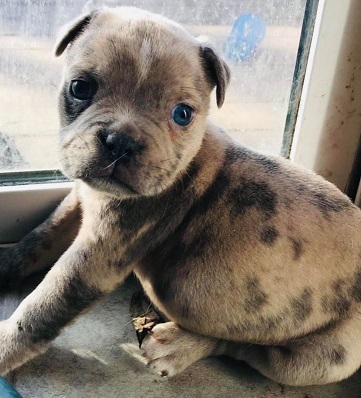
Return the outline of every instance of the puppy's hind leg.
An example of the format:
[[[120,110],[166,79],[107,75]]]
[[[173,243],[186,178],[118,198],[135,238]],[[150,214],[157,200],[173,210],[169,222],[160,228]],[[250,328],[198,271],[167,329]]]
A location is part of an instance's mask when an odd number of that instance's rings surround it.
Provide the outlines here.
[[[223,341],[221,353],[246,362],[264,375],[277,382],[290,385],[316,385],[336,382],[346,378],[353,374],[361,366],[361,345],[360,341],[361,327],[361,311],[352,317],[341,321],[317,333],[309,335],[284,345],[274,346],[250,345]]]
[[[47,220],[23,238],[19,243],[12,247],[4,249],[0,252],[0,287],[5,287],[9,284],[37,271],[48,268],[53,265],[72,243],[78,232],[81,220],[81,212],[76,189],[74,188],[69,195],[65,198],[54,212],[49,216]]]
[[[361,365],[361,345],[359,338],[361,331],[361,309],[359,312],[351,318],[346,319],[316,334],[310,335],[282,346],[266,346],[254,344],[247,344],[216,339],[189,332],[172,322],[157,325],[143,342],[144,355],[148,360],[148,367],[153,371],[163,376],[174,376],[198,360],[209,356],[226,355],[236,359],[245,361],[264,375],[277,382],[290,385],[301,385],[324,384],[339,381],[352,375]]]

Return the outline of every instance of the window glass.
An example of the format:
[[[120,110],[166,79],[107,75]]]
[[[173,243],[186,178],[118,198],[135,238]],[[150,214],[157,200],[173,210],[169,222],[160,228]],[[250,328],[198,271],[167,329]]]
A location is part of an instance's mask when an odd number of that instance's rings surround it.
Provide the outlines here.
[[[0,171],[55,169],[60,167],[57,151],[57,131],[58,127],[57,104],[57,88],[61,78],[62,58],[54,59],[51,52],[55,37],[61,25],[76,17],[85,7],[128,5],[144,8],[160,13],[181,23],[195,36],[201,36],[216,48],[228,62],[232,71],[232,79],[223,109],[217,110],[213,99],[211,113],[212,120],[228,130],[231,135],[243,143],[270,153],[279,153],[281,146],[305,8],[306,0],[180,0],[176,2],[169,0],[126,0],[118,1],[50,0],[37,1],[31,0],[0,0]]]

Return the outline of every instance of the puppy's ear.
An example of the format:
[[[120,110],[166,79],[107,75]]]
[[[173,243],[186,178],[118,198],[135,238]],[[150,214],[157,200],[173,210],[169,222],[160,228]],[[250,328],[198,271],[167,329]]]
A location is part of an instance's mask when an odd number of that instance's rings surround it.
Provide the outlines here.
[[[219,109],[223,105],[225,97],[225,92],[230,80],[230,70],[227,64],[209,47],[201,47],[201,56],[203,60],[206,75],[213,88],[216,85],[216,93],[217,105]]]
[[[97,10],[94,10],[80,16],[63,27],[57,39],[54,49],[54,53],[56,57],[60,56],[71,42],[73,42],[84,30],[86,28],[97,13]]]

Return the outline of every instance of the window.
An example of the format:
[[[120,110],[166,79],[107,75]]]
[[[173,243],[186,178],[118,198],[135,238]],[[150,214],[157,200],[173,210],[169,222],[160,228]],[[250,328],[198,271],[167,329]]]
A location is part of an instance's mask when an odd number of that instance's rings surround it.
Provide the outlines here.
[[[240,0],[197,1],[191,0],[181,0],[176,3],[166,0],[104,1],[107,6],[125,5],[136,6],[158,12],[179,22],[195,36],[201,36],[215,46],[228,62],[232,70],[232,81],[227,94],[225,106],[218,111],[213,101],[211,116],[214,121],[229,131],[232,136],[250,146],[273,153],[280,152],[303,22],[307,0]],[[0,171],[58,169],[60,165],[57,155],[57,87],[61,78],[62,60],[52,57],[51,50],[59,27],[80,14],[86,1],[65,0],[48,0],[40,2],[25,0],[11,0],[2,4],[0,20],[0,134]],[[32,179],[52,177],[59,178],[57,173],[37,173]],[[92,2],[96,6],[104,3]]]

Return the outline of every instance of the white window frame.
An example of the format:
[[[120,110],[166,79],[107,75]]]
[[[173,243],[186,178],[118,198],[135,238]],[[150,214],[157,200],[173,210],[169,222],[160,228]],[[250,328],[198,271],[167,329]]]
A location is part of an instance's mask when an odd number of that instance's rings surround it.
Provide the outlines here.
[[[343,190],[346,185],[351,169],[361,130],[361,79],[351,79],[354,67],[359,68],[361,64],[361,2],[357,0],[320,0],[319,3],[309,57],[290,155],[291,160],[324,176]],[[18,186],[0,186],[0,207],[1,211],[0,242],[4,243],[15,242],[41,222],[71,189],[74,183],[69,182],[33,184]],[[353,90],[353,100],[351,101],[351,90]],[[358,195],[359,201],[361,196],[360,189]]]
[[[291,160],[323,176],[344,191],[350,174],[360,138],[361,126],[361,24],[361,2],[357,0],[322,0],[319,4],[311,47],[290,156]]]

